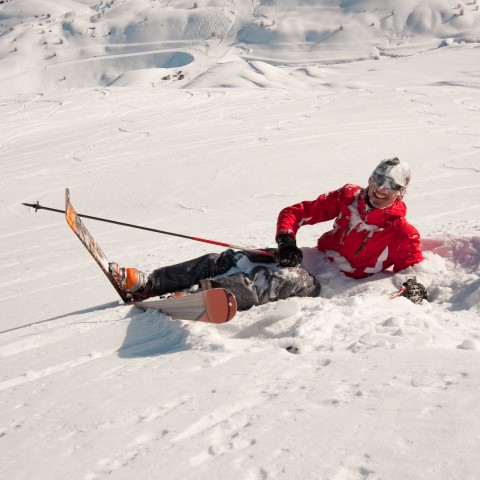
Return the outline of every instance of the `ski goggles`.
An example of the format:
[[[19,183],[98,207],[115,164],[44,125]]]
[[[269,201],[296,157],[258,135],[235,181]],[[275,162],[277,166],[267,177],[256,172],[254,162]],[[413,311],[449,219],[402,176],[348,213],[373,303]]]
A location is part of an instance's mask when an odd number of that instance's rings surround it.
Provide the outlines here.
[[[393,193],[405,193],[406,187],[396,183],[390,178],[380,174],[373,172],[368,182],[374,184],[377,188],[386,190]]]

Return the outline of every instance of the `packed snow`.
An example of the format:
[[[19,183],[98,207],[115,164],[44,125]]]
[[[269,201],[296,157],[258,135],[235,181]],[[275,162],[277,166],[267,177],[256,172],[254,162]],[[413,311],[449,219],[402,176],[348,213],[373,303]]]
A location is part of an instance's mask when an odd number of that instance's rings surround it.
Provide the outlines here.
[[[336,0],[3,0],[0,4],[0,244],[2,300],[0,346],[0,477],[7,479],[146,479],[478,480],[480,464],[480,13],[477,0]],[[316,240],[331,224],[302,227],[297,238],[307,266],[323,285],[319,298],[294,298],[240,312],[229,324],[217,325],[173,320],[160,313],[122,304],[113,288],[59,214],[26,208],[22,202],[63,209],[65,186],[70,188],[72,203],[80,213],[256,248],[273,247],[277,214],[284,207],[351,183],[364,185],[380,160],[396,156],[409,163],[413,175],[405,197],[409,221],[420,230],[426,260],[402,273],[384,272],[360,281],[347,278],[315,251]],[[212,245],[91,221],[85,223],[110,259],[146,271],[221,249]],[[429,301],[416,306],[404,298],[388,299],[412,275],[429,288]]]

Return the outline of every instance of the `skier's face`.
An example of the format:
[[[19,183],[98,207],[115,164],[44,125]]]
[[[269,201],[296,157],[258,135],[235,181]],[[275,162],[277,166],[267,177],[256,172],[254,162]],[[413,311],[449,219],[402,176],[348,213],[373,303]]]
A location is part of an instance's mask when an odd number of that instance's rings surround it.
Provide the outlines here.
[[[371,206],[375,208],[383,209],[391,205],[399,198],[399,194],[397,192],[389,190],[384,187],[378,187],[374,182],[369,182],[369,185],[367,191],[368,198]]]
[[[380,173],[375,170],[369,178],[369,185],[367,191],[368,198],[371,206],[375,208],[383,209],[393,204],[398,199],[403,197],[406,187],[396,183],[394,179],[384,174]]]

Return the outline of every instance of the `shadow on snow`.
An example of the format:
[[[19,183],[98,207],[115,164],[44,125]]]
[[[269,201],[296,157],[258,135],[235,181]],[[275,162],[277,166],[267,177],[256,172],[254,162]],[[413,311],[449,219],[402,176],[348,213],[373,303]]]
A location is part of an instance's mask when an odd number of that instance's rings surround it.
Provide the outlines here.
[[[133,358],[163,355],[186,350],[190,348],[188,341],[188,333],[184,326],[179,322],[173,321],[164,315],[152,310],[134,316],[129,324],[123,344],[118,351],[118,356],[122,358]],[[134,307],[135,311],[139,310]]]

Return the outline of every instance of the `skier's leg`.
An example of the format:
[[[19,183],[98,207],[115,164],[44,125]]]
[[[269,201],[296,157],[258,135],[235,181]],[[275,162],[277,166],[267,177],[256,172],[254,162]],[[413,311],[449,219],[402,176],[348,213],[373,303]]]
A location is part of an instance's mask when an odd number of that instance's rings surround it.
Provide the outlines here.
[[[299,267],[293,268],[285,268],[272,270],[265,266],[256,266],[249,275],[240,273],[214,280],[208,281],[210,287],[225,288],[231,291],[235,295],[237,302],[237,306],[239,310],[246,310],[253,306],[291,297],[295,296],[306,297],[315,297],[319,295],[321,287],[316,278],[304,269]]]
[[[218,254],[212,253],[175,265],[160,268],[152,272],[149,276],[149,281],[146,287],[149,291],[149,296],[154,296],[189,288],[197,284],[200,280],[225,273],[231,268],[235,266],[238,258],[243,254],[230,249]]]
[[[251,271],[250,277],[255,285],[260,304],[296,296],[301,297],[314,297],[318,296],[321,290],[321,285],[313,275],[303,268],[299,267],[290,267],[271,270],[263,266],[258,266]]]
[[[237,310],[246,310],[260,303],[255,286],[247,274],[240,272],[235,274],[213,280],[207,280],[205,283],[201,282],[201,288],[224,288],[232,292],[235,297],[237,304]]]

